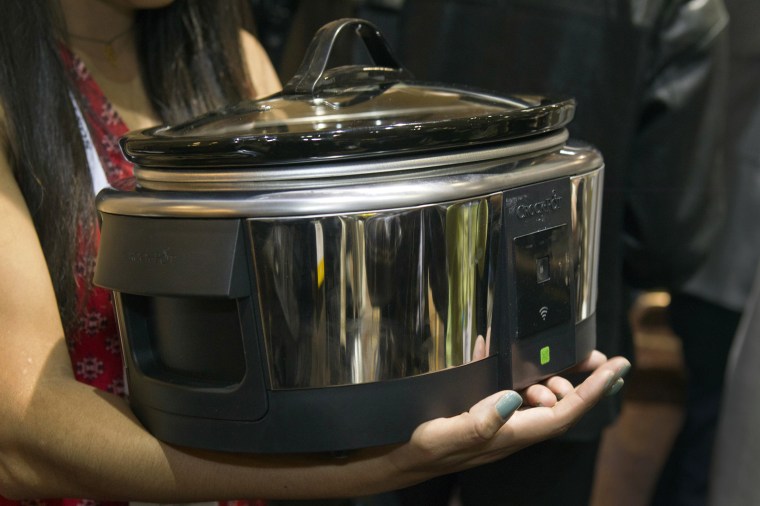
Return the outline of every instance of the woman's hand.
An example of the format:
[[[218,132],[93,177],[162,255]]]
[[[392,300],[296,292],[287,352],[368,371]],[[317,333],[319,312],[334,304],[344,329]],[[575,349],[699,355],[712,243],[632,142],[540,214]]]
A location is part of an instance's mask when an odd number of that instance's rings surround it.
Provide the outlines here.
[[[520,393],[524,399],[524,405],[534,407],[552,407],[562,398],[567,394],[574,390],[574,385],[564,377],[557,375],[549,378],[538,384],[532,385]],[[568,373],[580,373],[593,371],[604,364],[608,360],[605,355],[597,351],[593,351],[588,358],[565,372]],[[623,385],[622,378],[615,382],[609,395],[616,393]],[[621,375],[622,377],[629,370],[626,368]]]
[[[596,351],[573,370],[593,370],[590,376],[576,387],[563,377],[555,376],[538,385],[531,386],[523,392],[527,404],[537,406],[517,410],[521,403],[520,394],[510,391],[497,393],[479,402],[466,413],[450,418],[439,418],[420,425],[415,431],[409,443],[397,448],[387,455],[400,472],[418,481],[426,477],[476,466],[500,459],[532,444],[560,435],[573,425],[606,394],[615,394],[622,386],[622,378],[630,368],[630,364],[625,358],[617,357],[609,360],[602,354]]]

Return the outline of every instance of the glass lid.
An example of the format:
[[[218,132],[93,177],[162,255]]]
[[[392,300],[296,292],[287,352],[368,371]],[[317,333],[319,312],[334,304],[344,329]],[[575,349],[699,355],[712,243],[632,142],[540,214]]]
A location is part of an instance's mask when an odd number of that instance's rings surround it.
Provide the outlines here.
[[[417,82],[394,58],[376,28],[364,20],[344,19],[329,23],[317,33],[299,70],[280,93],[263,99],[248,101],[172,126],[163,126],[127,134],[120,143],[128,160],[144,167],[161,168],[243,167],[309,163],[442,152],[496,145],[561,129],[572,120],[575,104],[573,99],[527,95],[500,96],[478,90]],[[338,34],[345,28],[353,28],[362,39],[374,61],[375,66],[348,66],[325,69]]]

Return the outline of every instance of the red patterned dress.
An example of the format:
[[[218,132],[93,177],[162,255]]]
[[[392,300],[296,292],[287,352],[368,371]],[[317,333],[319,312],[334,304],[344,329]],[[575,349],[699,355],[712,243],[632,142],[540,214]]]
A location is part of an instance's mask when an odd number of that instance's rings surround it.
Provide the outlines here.
[[[83,302],[77,327],[68,337],[69,352],[77,380],[121,396],[125,395],[125,388],[120,344],[110,291],[94,286],[90,283],[95,261],[94,252],[87,252],[83,244],[77,257],[76,278],[79,301]],[[85,67],[81,60],[68,51],[63,51],[64,61],[69,69],[81,94],[85,98],[81,113],[89,129],[89,139],[85,139],[88,150],[94,150],[109,184],[117,186],[133,176],[133,166],[122,156],[117,140],[129,130]],[[99,243],[99,231],[96,230],[95,245]]]
[[[67,335],[68,348],[76,380],[123,397],[126,395],[120,340],[110,291],[94,286],[90,281],[94,270],[95,252],[84,247],[85,241],[79,241],[81,246],[78,255],[76,267],[77,297],[82,302],[78,323],[74,331]],[[63,60],[84,100],[84,104],[80,104],[82,117],[88,128],[88,132],[82,134],[86,150],[97,154],[97,160],[105,173],[107,183],[115,187],[122,187],[129,184],[133,175],[133,165],[123,157],[118,144],[118,139],[127,132],[128,128],[79,58],[64,47],[62,53]],[[81,499],[65,499],[22,501],[11,501],[0,497],[0,506],[20,504],[24,506],[91,506],[128,505],[123,502],[99,502]],[[266,506],[264,500],[232,501],[219,502],[218,506]],[[100,167],[92,167],[94,181],[100,177],[95,171]],[[100,233],[96,231],[95,246],[99,243]],[[94,157],[90,156],[91,165]]]

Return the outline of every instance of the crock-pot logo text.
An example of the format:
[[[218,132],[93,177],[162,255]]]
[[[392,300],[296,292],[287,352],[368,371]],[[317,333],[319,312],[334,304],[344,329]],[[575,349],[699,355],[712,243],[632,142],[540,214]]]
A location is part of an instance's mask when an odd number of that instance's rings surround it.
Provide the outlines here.
[[[128,260],[133,263],[142,264],[165,265],[174,263],[177,257],[174,255],[170,254],[168,248],[161,251],[149,252],[129,252],[127,255]]]
[[[522,219],[551,213],[559,209],[562,198],[561,196],[557,195],[554,189],[551,196],[535,202],[518,205],[516,209],[516,214],[518,218]]]

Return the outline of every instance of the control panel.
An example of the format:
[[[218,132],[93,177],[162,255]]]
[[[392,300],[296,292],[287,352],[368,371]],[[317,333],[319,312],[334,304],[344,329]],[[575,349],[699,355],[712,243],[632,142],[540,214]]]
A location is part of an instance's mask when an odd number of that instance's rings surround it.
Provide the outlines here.
[[[571,186],[567,177],[510,190],[505,197],[505,250],[507,295],[506,328],[508,353],[502,355],[512,372],[512,385],[504,385],[512,388],[519,388],[566,369],[575,363],[575,324],[573,316],[574,257],[571,247]]]

